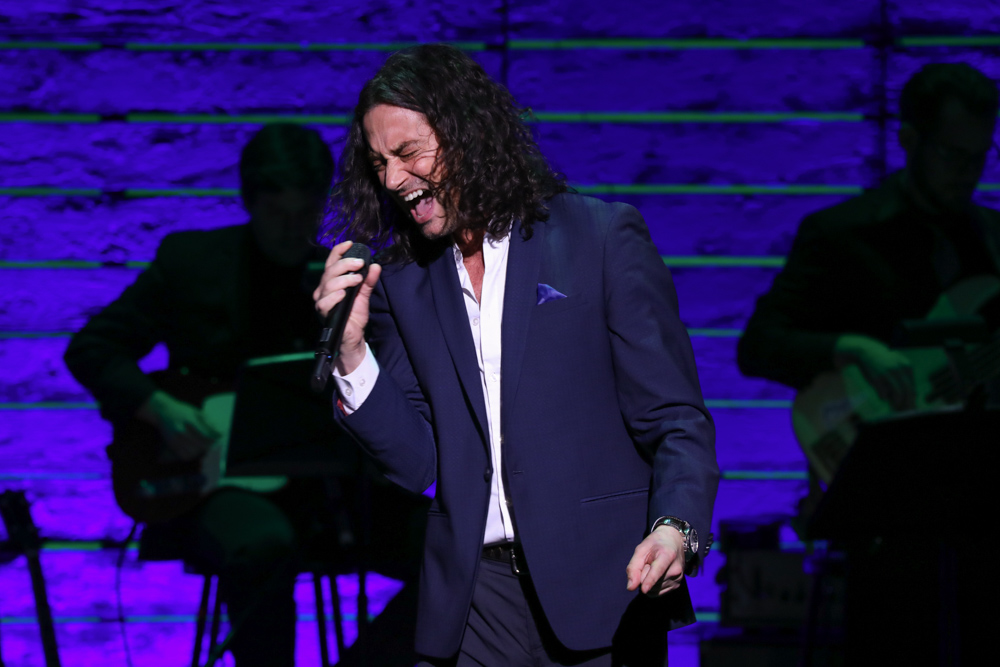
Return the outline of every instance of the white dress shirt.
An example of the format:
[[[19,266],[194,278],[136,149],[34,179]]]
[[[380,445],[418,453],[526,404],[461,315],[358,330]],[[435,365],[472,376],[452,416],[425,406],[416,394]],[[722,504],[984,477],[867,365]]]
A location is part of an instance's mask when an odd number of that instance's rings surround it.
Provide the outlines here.
[[[464,265],[462,254],[457,245],[452,248],[478,361],[482,388],[486,407],[492,467],[491,493],[487,521],[483,543],[487,545],[514,540],[514,531],[501,474],[502,442],[500,429],[501,413],[501,330],[509,241],[509,234],[497,239],[488,234],[483,239],[483,257],[485,268],[482,285],[481,302],[477,301],[470,276]],[[356,370],[345,376],[333,373],[344,411],[349,414],[358,408],[368,396],[379,374],[379,367],[368,346],[363,361]]]

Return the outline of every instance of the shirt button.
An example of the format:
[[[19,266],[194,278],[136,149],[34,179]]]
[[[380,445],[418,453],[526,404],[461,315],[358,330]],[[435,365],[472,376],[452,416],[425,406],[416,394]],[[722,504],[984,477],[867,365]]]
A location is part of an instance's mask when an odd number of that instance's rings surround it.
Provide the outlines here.
[[[497,382],[498,378],[498,375],[495,373],[494,372],[491,376],[491,378],[493,382]]]
[[[479,318],[477,317],[475,317],[472,321],[473,326],[478,326],[479,322]]]
[[[361,379],[359,382],[359,385],[363,387],[364,385],[365,387],[365,379]]]
[[[351,388],[349,387],[347,388],[345,388],[345,392],[344,392],[346,396],[351,396],[352,394],[353,393]]]

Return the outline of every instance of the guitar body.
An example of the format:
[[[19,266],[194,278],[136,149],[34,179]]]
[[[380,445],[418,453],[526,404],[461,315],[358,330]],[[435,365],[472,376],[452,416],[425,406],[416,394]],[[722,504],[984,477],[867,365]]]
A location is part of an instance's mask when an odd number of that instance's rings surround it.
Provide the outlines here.
[[[939,383],[934,382],[944,373],[953,375],[948,354],[941,348],[914,348],[898,350],[912,362],[916,387],[915,407],[906,413],[899,412],[880,398],[856,365],[849,365],[840,370],[821,374],[796,396],[792,409],[793,430],[810,464],[821,480],[829,484],[841,462],[856,439],[860,425],[882,419],[936,411],[957,410],[964,407],[964,397],[960,392],[942,396]],[[985,304],[1000,294],[1000,279],[993,276],[976,276],[960,283],[942,295],[927,317],[928,321],[974,315]]]
[[[204,496],[207,482],[201,460],[185,461],[172,461],[163,455],[165,450],[158,429],[138,419],[113,424],[113,442],[106,448],[112,464],[112,483],[116,500],[123,511],[135,520],[149,523],[172,519],[193,509]],[[167,371],[160,371],[150,374],[159,388],[178,399],[200,407],[208,396],[230,389],[227,385]]]

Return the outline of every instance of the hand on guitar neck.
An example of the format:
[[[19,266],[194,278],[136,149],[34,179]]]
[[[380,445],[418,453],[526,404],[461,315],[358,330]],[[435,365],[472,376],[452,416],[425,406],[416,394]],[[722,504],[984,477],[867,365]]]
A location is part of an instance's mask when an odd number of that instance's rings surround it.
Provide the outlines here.
[[[159,431],[163,441],[165,458],[169,460],[190,461],[203,457],[208,449],[221,435],[213,426],[209,424],[200,408],[175,398],[166,392],[158,389],[137,411],[136,417],[156,427]]]
[[[916,404],[916,384],[911,360],[901,352],[891,349],[883,343],[870,337],[853,334],[839,336],[836,343],[834,360],[835,366],[839,370],[851,364],[856,364],[865,378],[882,400],[887,402],[897,411],[912,409]]]

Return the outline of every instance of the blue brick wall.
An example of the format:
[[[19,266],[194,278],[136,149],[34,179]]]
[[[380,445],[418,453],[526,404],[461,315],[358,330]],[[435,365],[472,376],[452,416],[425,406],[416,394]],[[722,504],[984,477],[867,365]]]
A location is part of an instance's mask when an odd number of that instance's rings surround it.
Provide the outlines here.
[[[37,523],[48,536],[80,540],[124,537],[129,525],[112,500],[103,450],[110,433],[81,389],[60,363],[67,336],[135,279],[138,269],[107,265],[149,261],[165,233],[239,223],[246,218],[236,197],[238,151],[260,123],[249,115],[307,117],[338,152],[357,91],[393,48],[404,41],[458,41],[539,116],[533,127],[547,156],[581,190],[635,205],[643,212],[659,250],[673,265],[684,322],[691,328],[705,394],[715,407],[720,465],[731,475],[721,485],[716,517],[790,513],[805,484],[794,476],[806,467],[790,431],[785,387],[740,377],[734,362],[736,338],[760,293],[767,289],[803,215],[843,199],[902,163],[893,121],[880,111],[893,108],[903,81],[926,61],[964,60],[1000,77],[1000,48],[995,40],[928,46],[906,41],[914,37],[990,37],[1000,32],[998,0],[858,0],[842,3],[783,0],[683,0],[618,3],[560,0],[330,2],[246,0],[27,0],[0,4],[0,363],[0,487],[28,489]],[[45,554],[56,615],[80,622],[60,624],[60,637],[83,665],[97,648],[120,662],[119,637],[106,622],[110,555],[69,550]],[[129,563],[126,594],[131,616],[193,613],[194,586],[169,567]],[[186,647],[191,623],[134,623],[150,665],[174,655],[164,646]],[[9,618],[33,615],[23,567],[0,567],[0,611]],[[41,664],[36,639],[28,625],[11,621],[3,629],[13,664]],[[692,586],[696,605],[707,619],[719,606],[714,563]],[[310,627],[299,650],[304,665],[313,663],[315,651]],[[773,258],[743,266],[724,265],[726,257]],[[91,268],[58,268],[47,262],[93,261]],[[682,642],[675,665],[695,659]],[[997,164],[989,166],[985,181],[1000,184]],[[996,188],[982,194],[983,202],[1000,202]],[[138,189],[178,190],[156,198]],[[761,479],[735,479],[744,471],[759,471]],[[164,364],[161,352],[147,366]]]

